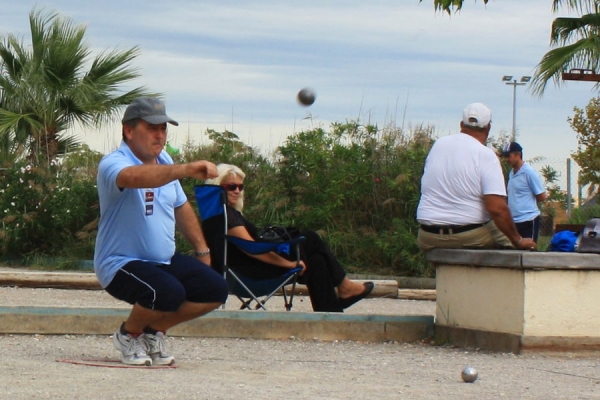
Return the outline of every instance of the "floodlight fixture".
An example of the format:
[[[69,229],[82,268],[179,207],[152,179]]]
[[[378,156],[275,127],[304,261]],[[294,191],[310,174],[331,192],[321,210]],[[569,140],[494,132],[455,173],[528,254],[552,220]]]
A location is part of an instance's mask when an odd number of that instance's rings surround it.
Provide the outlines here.
[[[522,76],[519,83],[515,78],[513,81],[513,76],[504,75],[502,81],[506,83],[506,85],[513,85],[513,108],[512,131],[512,141],[514,142],[516,139],[516,87],[526,85],[531,80],[531,76]]]

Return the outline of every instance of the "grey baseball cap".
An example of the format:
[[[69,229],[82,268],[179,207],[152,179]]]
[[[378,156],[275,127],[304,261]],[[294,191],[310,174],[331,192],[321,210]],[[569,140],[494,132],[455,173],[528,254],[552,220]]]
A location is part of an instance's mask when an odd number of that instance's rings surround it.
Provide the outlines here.
[[[135,119],[142,119],[149,123],[154,125],[168,122],[173,125],[178,126],[178,122],[167,116],[165,106],[163,102],[157,98],[151,97],[140,97],[132,101],[130,105],[126,109],[122,121],[122,123]]]

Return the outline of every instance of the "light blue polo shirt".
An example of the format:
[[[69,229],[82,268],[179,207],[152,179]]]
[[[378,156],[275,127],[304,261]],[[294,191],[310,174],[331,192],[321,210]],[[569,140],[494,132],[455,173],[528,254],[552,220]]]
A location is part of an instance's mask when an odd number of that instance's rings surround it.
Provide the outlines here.
[[[158,188],[126,189],[121,190],[117,187],[116,180],[120,171],[127,167],[143,164],[134,154],[126,143],[122,142],[120,148],[102,158],[99,165],[97,184],[100,203],[100,218],[96,243],[94,261],[95,272],[102,287],[106,288],[120,268],[132,260],[140,260],[168,265],[175,252],[175,223],[174,210],[186,202],[187,198],[178,179]],[[158,157],[158,164],[174,164],[171,158],[164,149]]]
[[[536,171],[525,162],[520,169],[516,173],[511,169],[507,186],[508,204],[515,223],[523,222],[532,220],[540,214],[537,203],[536,196],[545,192],[541,179],[537,171]]]

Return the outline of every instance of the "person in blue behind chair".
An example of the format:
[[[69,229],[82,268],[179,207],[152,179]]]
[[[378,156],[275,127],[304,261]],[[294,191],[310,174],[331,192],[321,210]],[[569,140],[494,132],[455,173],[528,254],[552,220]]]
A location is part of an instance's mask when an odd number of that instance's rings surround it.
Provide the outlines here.
[[[341,312],[370,294],[374,288],[373,282],[358,283],[347,278],[343,268],[324,242],[316,232],[308,230],[300,232],[307,239],[300,244],[300,252],[301,258],[300,265],[303,269],[299,281],[307,286],[313,310],[317,312]],[[245,173],[237,166],[226,164],[217,165],[218,177],[204,181],[208,184],[219,185],[226,190],[228,203],[227,207],[228,235],[235,236],[245,240],[257,240],[259,233],[258,228],[242,216],[244,196],[244,185]],[[292,269],[297,267],[296,261],[291,261],[274,252],[258,255],[249,255],[234,246],[228,246],[228,264],[246,276],[259,279],[266,279],[280,275],[282,268]]]
[[[101,212],[95,251],[94,268],[100,284],[112,296],[133,305],[130,315],[113,336],[113,344],[122,354],[122,363],[134,365],[169,365],[175,361],[165,346],[165,333],[171,327],[210,312],[225,302],[228,295],[227,285],[223,277],[210,268],[210,253],[194,210],[187,200],[178,179],[188,177],[203,180],[217,175],[216,166],[208,161],[197,161],[175,165],[165,150],[167,123],[178,124],[166,115],[164,104],[156,98],[143,97],[134,100],[126,109],[122,121],[122,142],[119,148],[103,158],[99,165],[97,183]],[[181,254],[175,251],[175,231],[176,227],[194,247],[196,257]]]

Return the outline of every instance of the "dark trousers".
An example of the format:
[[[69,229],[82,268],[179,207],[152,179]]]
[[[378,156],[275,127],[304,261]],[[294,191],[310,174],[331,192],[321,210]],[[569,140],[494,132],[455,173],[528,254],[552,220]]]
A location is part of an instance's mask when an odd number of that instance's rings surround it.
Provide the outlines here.
[[[106,289],[111,296],[131,304],[137,303],[145,308],[159,311],[176,312],[184,301],[199,303],[224,303],[228,295],[227,285],[222,276],[208,266],[191,256],[175,253],[169,265],[147,262],[138,260],[130,262],[122,267],[117,273]]]
[[[307,238],[301,245],[301,256],[307,267],[305,275],[300,277],[299,282],[305,284],[308,288],[312,306],[314,311],[329,312],[344,312],[340,305],[335,288],[341,284],[346,275],[344,269],[325,243],[315,231],[305,231],[301,234]]]
[[[315,231],[305,231],[301,233],[306,239],[300,245],[301,258],[305,263],[307,267],[305,274],[299,278],[299,282],[307,286],[313,310],[317,312],[344,312],[339,303],[335,288],[342,282],[346,275],[344,269],[325,243]],[[246,255],[246,262],[235,266],[235,270],[249,277],[257,279],[268,279],[279,275],[286,269],[265,263]]]
[[[520,235],[524,238],[533,238],[537,243],[539,234],[540,226],[540,220],[542,219],[538,216],[532,220],[521,222],[519,223],[515,223],[517,229]]]

